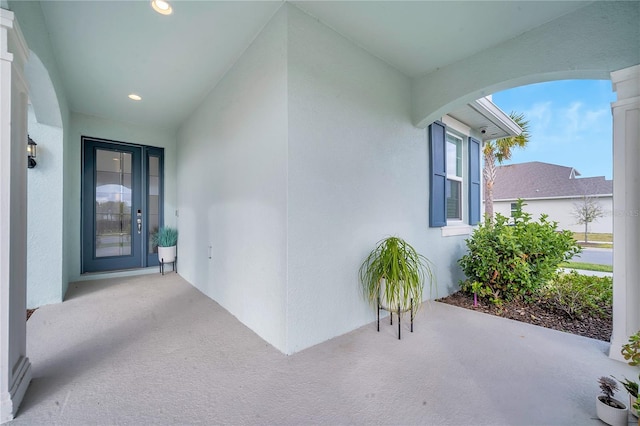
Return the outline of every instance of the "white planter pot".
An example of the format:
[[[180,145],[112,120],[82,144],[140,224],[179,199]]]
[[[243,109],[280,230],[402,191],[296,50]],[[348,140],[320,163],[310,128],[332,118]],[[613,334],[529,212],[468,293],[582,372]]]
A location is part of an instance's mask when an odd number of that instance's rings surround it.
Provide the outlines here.
[[[612,407],[602,402],[601,398],[605,398],[602,396],[598,396],[596,400],[596,404],[597,414],[600,419],[604,422],[612,426],[628,426],[628,411],[625,405],[621,402],[617,400],[613,399],[622,408],[618,408]]]
[[[380,284],[380,304],[382,308],[386,310],[394,313],[398,313],[398,307],[397,303],[390,303],[385,295],[386,281],[383,279]],[[401,312],[408,312],[412,308],[410,305],[406,306],[404,304],[400,306]],[[408,296],[403,292],[397,296],[397,299],[402,300]],[[417,305],[422,301],[413,301],[413,308],[416,309]]]
[[[170,247],[158,247],[158,258],[161,264],[162,263],[170,263],[175,261],[176,255],[176,246],[172,246]]]

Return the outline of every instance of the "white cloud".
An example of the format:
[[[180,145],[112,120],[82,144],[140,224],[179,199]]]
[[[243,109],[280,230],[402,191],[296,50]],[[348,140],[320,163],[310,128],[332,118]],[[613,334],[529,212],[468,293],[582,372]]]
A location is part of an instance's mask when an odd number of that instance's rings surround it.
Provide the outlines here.
[[[573,146],[577,149],[586,142],[591,141],[594,137],[601,138],[611,133],[609,113],[608,108],[585,110],[585,104],[579,101],[575,101],[565,106],[555,107],[551,102],[535,103],[532,108],[525,112],[525,116],[530,122],[531,143],[529,149],[550,149],[559,145],[568,146]]]
[[[590,111],[586,111],[584,115],[584,126],[595,125],[602,125],[602,123],[608,123],[611,121],[610,116],[611,113],[609,108],[601,108],[601,109]]]
[[[534,125],[539,128],[544,129],[550,125],[553,116],[552,109],[552,104],[549,100],[548,102],[538,103],[534,103],[530,109],[524,111],[525,118],[529,120],[530,125]]]

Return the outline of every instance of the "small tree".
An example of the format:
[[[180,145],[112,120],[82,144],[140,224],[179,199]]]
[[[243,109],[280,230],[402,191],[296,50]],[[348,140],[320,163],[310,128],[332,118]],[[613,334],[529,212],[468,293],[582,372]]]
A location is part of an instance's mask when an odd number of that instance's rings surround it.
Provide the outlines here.
[[[584,239],[585,243],[588,242],[588,225],[604,215],[603,209],[595,198],[584,195],[581,200],[574,203],[573,206],[572,214],[576,219],[578,224],[584,225]]]
[[[529,129],[529,121],[525,119],[524,114],[519,114],[511,111],[510,117],[522,130],[521,134],[500,139],[485,142],[483,149],[484,164],[483,171],[483,175],[485,187],[485,217],[489,220],[493,220],[494,211],[493,210],[493,191],[496,175],[496,161],[500,164],[511,158],[512,150],[516,148],[524,148],[528,143],[530,138]]]

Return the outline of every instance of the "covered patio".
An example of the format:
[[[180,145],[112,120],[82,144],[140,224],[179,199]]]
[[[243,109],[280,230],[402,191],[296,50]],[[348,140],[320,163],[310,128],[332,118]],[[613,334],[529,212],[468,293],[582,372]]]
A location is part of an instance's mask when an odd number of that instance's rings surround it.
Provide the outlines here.
[[[190,423],[589,423],[599,375],[624,373],[625,364],[609,360],[640,326],[639,210],[640,156],[640,3],[622,1],[526,2],[327,2],[321,1],[175,2],[173,15],[159,15],[148,2],[32,2],[0,0],[0,424],[17,417],[19,424]],[[435,263],[438,295],[453,293],[463,275],[456,262],[475,223],[479,178],[474,177],[480,157],[476,142],[491,138],[491,126],[446,118],[489,94],[508,88],[555,79],[610,79],[617,101],[612,105],[614,160],[614,322],[611,346],[433,304],[418,318],[417,331],[398,343],[390,326],[378,336],[370,326],[374,316],[358,291],[357,269],[377,240],[398,234]],[[179,228],[179,275],[77,283],[81,280],[101,278],[99,271],[152,267],[154,227],[164,225]],[[432,221],[445,211],[445,191],[429,183],[448,174],[443,161],[437,161],[429,127],[440,120],[459,141],[458,213]],[[122,252],[117,260],[99,255],[99,220],[111,220],[120,213],[121,236],[103,243]],[[132,199],[98,196],[97,173],[114,175]],[[38,143],[37,168],[29,169],[25,151],[29,137]],[[26,308],[40,307],[28,324],[23,320]]]
[[[525,324],[434,302],[427,303],[417,316],[414,334],[404,327],[402,340],[397,340],[397,328],[385,322],[378,334],[373,323],[290,356],[281,353],[176,274],[157,274],[71,284],[66,302],[39,308],[28,322],[27,349],[33,364],[33,379],[13,425],[60,424],[472,424],[511,425],[600,424],[595,415],[595,396],[599,391],[596,381],[600,375],[633,376],[633,368],[607,357],[608,343]]]

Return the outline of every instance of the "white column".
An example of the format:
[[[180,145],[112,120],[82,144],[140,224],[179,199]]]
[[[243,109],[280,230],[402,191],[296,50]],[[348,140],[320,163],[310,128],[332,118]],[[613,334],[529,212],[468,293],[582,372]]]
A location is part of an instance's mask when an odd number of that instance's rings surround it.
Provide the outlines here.
[[[31,379],[31,365],[26,355],[26,264],[27,170],[26,143],[27,137],[27,86],[23,72],[28,53],[28,49],[11,11],[0,9],[0,424],[13,419]]]
[[[613,88],[617,95],[617,101],[612,103],[613,123],[613,161],[614,185],[613,198],[614,220],[614,258],[613,263],[614,271],[613,330],[609,357],[623,361],[620,351],[622,345],[626,343],[629,336],[640,330],[640,64],[632,67],[617,71],[611,73]]]

